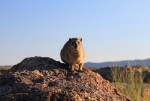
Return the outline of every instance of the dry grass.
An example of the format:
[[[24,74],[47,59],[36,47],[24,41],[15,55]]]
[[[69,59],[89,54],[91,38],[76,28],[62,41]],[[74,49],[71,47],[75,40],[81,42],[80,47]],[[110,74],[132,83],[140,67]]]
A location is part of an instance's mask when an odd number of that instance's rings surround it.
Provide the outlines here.
[[[144,94],[143,92],[144,95],[143,96],[143,101],[150,101],[150,83],[148,86],[147,84],[144,90]]]
[[[139,73],[134,72],[134,69],[131,67],[125,68],[127,69],[123,69],[120,67],[113,67],[112,70],[112,74],[113,80],[115,83],[116,88],[121,92],[132,99],[134,101],[150,101],[150,88],[149,86],[144,84],[143,79],[142,73],[139,72]]]

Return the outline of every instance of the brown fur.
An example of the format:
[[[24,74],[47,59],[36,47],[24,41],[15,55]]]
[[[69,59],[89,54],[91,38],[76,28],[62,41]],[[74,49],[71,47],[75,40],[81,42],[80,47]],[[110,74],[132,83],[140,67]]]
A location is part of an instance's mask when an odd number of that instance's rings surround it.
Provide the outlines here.
[[[79,65],[79,71],[82,71],[83,66],[85,58],[85,54],[82,44],[82,39],[80,38],[70,38],[66,43],[62,49],[60,54],[61,58],[62,61],[70,66],[71,71],[74,71],[74,67],[76,64]]]

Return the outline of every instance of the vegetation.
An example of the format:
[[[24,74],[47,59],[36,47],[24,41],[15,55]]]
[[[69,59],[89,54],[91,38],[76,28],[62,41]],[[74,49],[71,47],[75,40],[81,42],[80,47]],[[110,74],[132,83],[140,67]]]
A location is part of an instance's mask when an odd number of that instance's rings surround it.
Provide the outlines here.
[[[7,72],[11,67],[12,66],[0,66],[0,75],[1,75]]]
[[[115,82],[115,85],[118,90],[123,93],[127,96],[131,98],[134,101],[150,101],[150,89],[146,84],[145,85],[143,81],[144,81],[142,74],[143,73],[137,72],[136,73],[132,67],[126,67],[126,69],[122,69],[121,67],[114,67],[113,66],[112,71],[113,82]]]
[[[144,94],[143,101],[150,101],[150,86],[148,85],[147,84],[144,90]]]

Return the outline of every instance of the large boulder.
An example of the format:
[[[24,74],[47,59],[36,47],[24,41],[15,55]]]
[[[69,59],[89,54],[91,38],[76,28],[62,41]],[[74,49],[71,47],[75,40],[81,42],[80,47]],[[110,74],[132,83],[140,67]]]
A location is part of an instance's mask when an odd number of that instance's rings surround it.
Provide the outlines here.
[[[0,76],[0,101],[130,101],[130,99],[125,96],[118,91],[110,82],[102,78],[99,74],[94,72],[89,69],[85,68],[84,67],[83,72],[73,71],[75,72],[70,72],[65,64],[63,64],[50,58],[44,57],[31,57],[25,59],[21,62],[14,66],[10,69],[9,73]]]

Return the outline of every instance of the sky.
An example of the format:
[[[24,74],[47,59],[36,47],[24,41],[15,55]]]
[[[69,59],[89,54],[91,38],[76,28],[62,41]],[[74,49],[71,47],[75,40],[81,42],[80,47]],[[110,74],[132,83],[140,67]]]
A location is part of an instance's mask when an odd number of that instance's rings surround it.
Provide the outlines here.
[[[13,65],[21,62],[24,58],[29,57],[38,56],[45,57],[49,57],[61,62],[60,55],[60,51],[65,43],[69,38],[76,37],[81,37],[83,40],[83,44],[86,54],[86,58],[85,62],[96,62],[115,61],[124,60],[141,59],[145,59],[150,58],[150,5],[150,0],[1,0],[0,3],[0,65]]]

